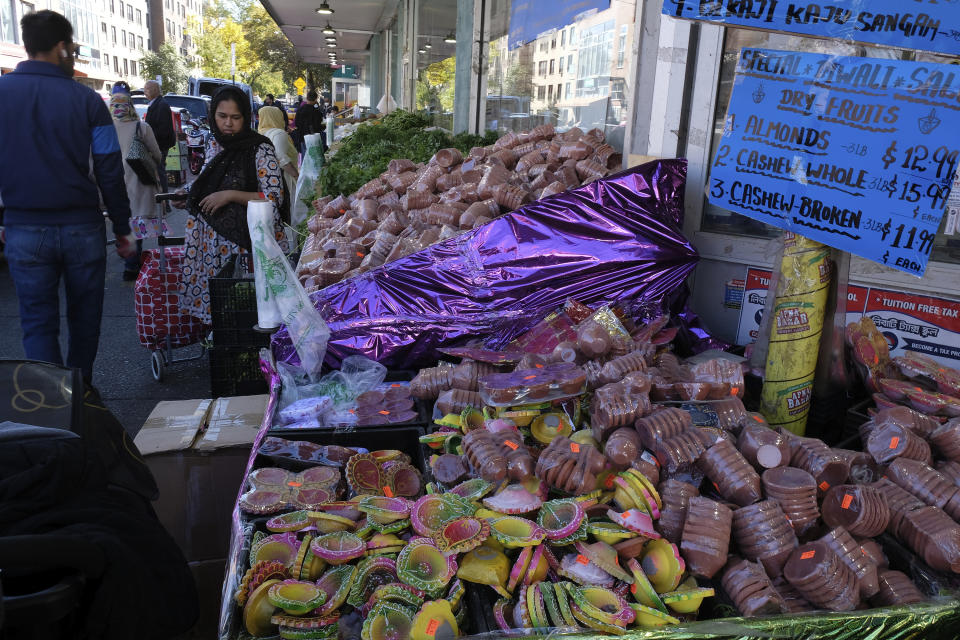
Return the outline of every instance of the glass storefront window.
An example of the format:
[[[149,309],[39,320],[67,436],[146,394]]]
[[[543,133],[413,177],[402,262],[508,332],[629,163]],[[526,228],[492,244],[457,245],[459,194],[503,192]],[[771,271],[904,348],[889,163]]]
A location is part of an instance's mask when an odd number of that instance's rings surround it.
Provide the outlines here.
[[[0,41],[5,42],[14,43],[18,43],[18,32],[16,16],[14,8],[13,0],[0,0]]]
[[[417,39],[417,59],[416,108],[417,112],[430,118],[434,125],[452,131],[456,73],[456,52],[457,44],[445,42],[446,36],[456,32],[457,0],[432,0],[420,2],[419,29]]]
[[[723,55],[720,71],[711,152],[715,151],[722,134],[728,105],[733,86],[734,75],[740,49],[752,47],[809,52],[832,52],[842,55],[893,59],[916,60],[960,65],[960,59],[932,54],[869,46],[791,35],[726,27]],[[772,237],[779,234],[780,230],[749,218],[714,205],[707,199],[704,206],[701,230],[710,232],[761,237]],[[945,262],[960,263],[960,224],[948,235],[944,234],[950,217],[945,214],[930,260]],[[957,209],[960,210],[960,192],[955,196]]]
[[[631,49],[637,0],[493,0],[489,52],[487,63],[486,128],[501,132],[528,130],[541,124],[553,124],[560,132],[576,126],[585,131],[596,128],[604,131],[608,142],[622,152],[627,120],[630,116],[629,91],[633,76]]]

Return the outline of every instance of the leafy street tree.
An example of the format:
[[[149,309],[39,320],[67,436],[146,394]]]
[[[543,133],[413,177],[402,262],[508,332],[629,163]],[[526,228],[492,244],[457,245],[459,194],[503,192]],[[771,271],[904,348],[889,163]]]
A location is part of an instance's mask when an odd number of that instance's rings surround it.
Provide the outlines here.
[[[141,60],[141,77],[152,79],[159,75],[162,80],[163,92],[186,93],[188,72],[181,56],[171,42],[164,42],[157,51],[145,52]]]

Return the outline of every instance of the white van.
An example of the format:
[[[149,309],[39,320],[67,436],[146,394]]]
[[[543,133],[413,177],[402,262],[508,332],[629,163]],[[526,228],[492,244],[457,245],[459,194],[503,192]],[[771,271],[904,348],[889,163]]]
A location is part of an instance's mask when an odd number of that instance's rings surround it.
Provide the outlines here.
[[[188,95],[193,96],[205,96],[212,97],[222,86],[236,86],[246,93],[250,102],[251,114],[254,114],[251,122],[251,126],[255,126],[255,120],[253,95],[250,86],[239,82],[233,82],[227,79],[209,78],[198,78],[190,77],[188,85]]]

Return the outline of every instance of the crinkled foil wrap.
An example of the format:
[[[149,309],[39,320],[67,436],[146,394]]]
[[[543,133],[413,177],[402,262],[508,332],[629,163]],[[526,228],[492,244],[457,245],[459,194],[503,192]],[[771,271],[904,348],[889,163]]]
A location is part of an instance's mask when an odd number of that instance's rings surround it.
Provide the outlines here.
[[[479,228],[313,294],[312,299],[332,331],[325,362],[334,368],[347,355],[362,354],[390,368],[408,369],[436,362],[436,348],[456,346],[480,339],[488,348],[500,348],[571,298],[593,307],[631,300],[661,301],[689,330],[692,350],[718,347],[686,308],[686,280],[699,259],[696,251],[682,233],[686,160],[672,159],[644,164],[585,186],[539,200]],[[274,336],[273,349],[277,360],[296,364],[296,355],[285,329]]]

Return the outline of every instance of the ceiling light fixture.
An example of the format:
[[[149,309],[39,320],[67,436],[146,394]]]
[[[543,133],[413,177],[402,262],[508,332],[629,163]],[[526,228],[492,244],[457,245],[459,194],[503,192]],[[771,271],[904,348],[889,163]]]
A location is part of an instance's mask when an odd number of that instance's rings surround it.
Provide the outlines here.
[[[322,33],[328,35],[335,35],[336,31],[333,29],[328,21],[326,25],[322,30]]]
[[[455,44],[456,40],[455,36],[452,31],[444,38],[444,42],[450,44]]]
[[[336,42],[336,37],[334,36],[326,36],[325,39],[326,42]]]
[[[325,0],[316,11],[317,13],[323,15],[331,15],[335,12]]]
[[[336,48],[336,44],[334,43],[330,43],[328,42],[326,46],[329,48]]]
[[[431,49],[432,47],[432,45],[428,42],[424,44],[424,48],[427,49]]]
[[[418,54],[426,54],[426,50],[424,49],[419,49],[418,52]]]

